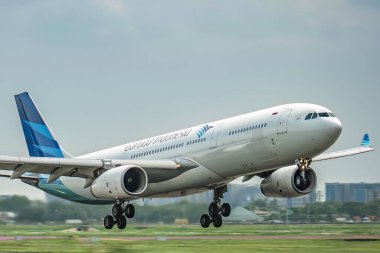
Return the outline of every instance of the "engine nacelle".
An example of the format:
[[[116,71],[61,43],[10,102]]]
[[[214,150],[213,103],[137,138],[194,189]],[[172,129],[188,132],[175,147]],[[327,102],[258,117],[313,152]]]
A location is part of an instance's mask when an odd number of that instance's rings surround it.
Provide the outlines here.
[[[147,174],[143,168],[133,165],[126,165],[124,166],[117,167],[108,170],[99,176],[94,182],[91,187],[92,194],[97,198],[102,199],[123,199],[127,198],[136,197],[141,194],[146,190],[148,182],[148,178]]]
[[[275,171],[261,182],[261,190],[264,195],[270,197],[295,197],[305,195],[311,192],[315,189],[317,178],[315,172],[310,168],[305,171],[305,180],[302,179],[301,170],[297,167],[285,167],[279,169]]]

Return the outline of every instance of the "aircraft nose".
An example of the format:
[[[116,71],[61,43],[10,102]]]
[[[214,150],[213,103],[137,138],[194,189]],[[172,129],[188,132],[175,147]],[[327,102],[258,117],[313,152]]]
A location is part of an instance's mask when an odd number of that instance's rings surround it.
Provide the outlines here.
[[[342,131],[342,124],[340,120],[336,117],[334,118],[329,118],[328,123],[328,130],[332,138],[333,137],[338,138]]]

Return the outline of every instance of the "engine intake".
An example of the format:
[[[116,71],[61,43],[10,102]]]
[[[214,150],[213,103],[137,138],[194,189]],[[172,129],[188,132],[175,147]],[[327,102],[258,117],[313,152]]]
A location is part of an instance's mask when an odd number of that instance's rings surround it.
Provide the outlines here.
[[[147,175],[145,171],[142,168],[138,167],[133,167],[125,171],[123,179],[123,185],[126,192],[132,195],[137,195],[141,193],[146,189],[148,180],[147,179]]]
[[[302,176],[301,171],[298,167],[285,167],[279,169],[275,171],[270,175],[262,181],[260,187],[262,192],[265,196],[272,197],[295,197],[304,195],[308,194],[314,190],[316,185],[317,179],[315,172],[310,168],[305,171],[305,180]]]
[[[134,197],[136,197],[141,194],[146,190],[148,183],[148,178],[145,170],[138,166],[132,165],[125,165],[108,170],[99,176],[91,186],[91,191],[93,195],[97,198],[102,199],[124,199]]]

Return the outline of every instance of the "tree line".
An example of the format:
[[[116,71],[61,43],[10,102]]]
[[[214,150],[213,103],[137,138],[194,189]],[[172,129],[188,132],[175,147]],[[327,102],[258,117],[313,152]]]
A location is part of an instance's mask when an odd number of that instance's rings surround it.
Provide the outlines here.
[[[43,201],[30,200],[26,197],[22,196],[14,196],[0,201],[0,212],[13,212],[17,215],[14,220],[17,222],[31,223],[40,222],[63,222],[68,219],[79,219],[86,223],[87,222],[102,222],[104,217],[112,212],[111,211],[112,205],[89,205],[65,201],[41,202]],[[189,220],[189,222],[198,222],[200,217],[203,212],[207,212],[208,204],[196,204],[183,201],[182,202],[158,206],[139,205],[135,205],[136,214],[132,222],[149,223],[163,222],[166,223],[173,223],[176,218],[184,218]]]
[[[380,199],[366,203],[356,202],[344,202],[344,203],[332,201],[309,203],[302,207],[290,207],[286,208],[279,206],[276,199],[259,199],[252,202],[247,208],[253,210],[261,210],[271,212],[266,219],[273,220],[286,220],[286,215],[289,221],[296,222],[309,222],[313,223],[322,221],[331,223],[336,222],[336,218],[346,218],[348,221],[355,217],[375,217],[380,218]]]
[[[284,221],[287,219],[292,222],[299,222],[312,223],[324,221],[325,222],[335,222],[337,217],[343,217],[350,219],[355,216],[364,217],[375,216],[380,217],[380,200],[376,200],[368,203],[350,202],[343,203],[335,202],[317,202],[308,204],[303,207],[292,207],[286,208],[279,206],[276,199],[259,199],[251,202],[246,208],[253,211],[258,210],[269,212],[264,218],[267,220],[279,220]],[[14,220],[17,222],[29,223],[44,222],[63,222],[68,219],[79,219],[85,222],[90,222],[92,221],[101,222],[106,215],[110,214],[112,205],[100,206],[58,201],[46,202],[31,200],[23,196],[14,196],[0,201],[0,212],[13,212],[17,215]],[[139,205],[135,205],[136,211],[136,215],[132,222],[147,223],[154,223],[158,222],[173,223],[176,218],[188,219],[190,223],[199,223],[199,218],[203,213],[207,213],[208,207],[208,203],[192,203],[184,201],[159,206]]]

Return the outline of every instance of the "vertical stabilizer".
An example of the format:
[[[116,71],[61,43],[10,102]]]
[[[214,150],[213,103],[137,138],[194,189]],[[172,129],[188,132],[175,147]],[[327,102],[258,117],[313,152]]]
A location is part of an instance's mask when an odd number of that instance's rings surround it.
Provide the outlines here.
[[[35,157],[52,157],[63,158],[64,156],[62,151],[57,141],[47,125],[44,120],[38,109],[30,96],[27,92],[16,95],[15,94],[15,98],[20,118],[25,138],[30,156]]]

